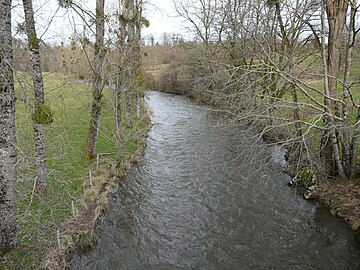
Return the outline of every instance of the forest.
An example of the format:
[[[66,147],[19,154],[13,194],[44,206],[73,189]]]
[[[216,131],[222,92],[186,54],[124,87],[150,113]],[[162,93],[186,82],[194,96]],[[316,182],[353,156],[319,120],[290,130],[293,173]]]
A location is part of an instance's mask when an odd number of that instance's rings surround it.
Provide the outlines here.
[[[95,10],[86,10],[77,0],[57,0],[58,9],[73,10],[82,20],[83,32],[74,32],[68,39],[50,45],[44,42],[38,32],[36,12],[40,8],[30,0],[16,1],[16,7],[23,10],[24,23],[14,24],[15,1],[0,0],[0,219],[0,269],[69,269],[74,250],[91,250],[97,243],[95,228],[108,206],[108,198],[115,186],[141,157],[150,123],[148,110],[145,105],[145,90],[156,90],[190,97],[200,104],[210,105],[213,111],[221,116],[226,125],[244,125],[257,132],[259,140],[285,147],[287,163],[286,170],[294,179],[289,183],[307,198],[315,198],[331,209],[331,213],[342,218],[358,233],[360,229],[360,183],[359,179],[360,91],[359,5],[356,0],[226,0],[174,1],[175,10],[188,34],[184,36],[177,33],[163,33],[161,40],[155,43],[153,36],[142,36],[142,30],[150,24],[144,13],[149,2],[141,0],[125,0],[114,2],[110,9],[105,9],[106,0],[96,0]]]

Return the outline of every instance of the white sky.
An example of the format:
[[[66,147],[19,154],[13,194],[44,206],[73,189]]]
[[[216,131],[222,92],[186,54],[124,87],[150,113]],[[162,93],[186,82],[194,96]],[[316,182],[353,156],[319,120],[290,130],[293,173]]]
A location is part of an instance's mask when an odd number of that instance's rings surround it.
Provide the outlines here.
[[[60,41],[66,41],[76,31],[81,32],[82,30],[83,24],[74,12],[66,9],[60,9],[56,12],[58,5],[58,0],[33,0],[35,14],[35,18],[37,30],[39,36],[43,34],[42,39],[47,43],[57,43]],[[186,31],[182,29],[180,20],[176,18],[176,13],[174,9],[174,5],[173,0],[148,0],[144,10],[144,15],[150,22],[150,26],[147,28],[143,28],[142,33],[144,37],[152,33],[156,41],[160,40],[161,34],[165,32],[170,33],[177,33],[182,34]],[[23,22],[22,0],[13,0],[13,27],[16,28],[17,23]],[[95,6],[96,0],[76,0],[75,2],[85,9],[95,11]],[[113,5],[116,5],[117,1],[115,0],[105,0],[107,12],[111,12]],[[74,25],[76,25],[77,30],[75,30]],[[50,28],[48,26],[50,22]]]
[[[184,31],[181,26],[181,21],[176,17],[176,13],[174,8],[174,4],[172,0],[150,0],[146,8],[145,14],[146,18],[150,20],[150,25],[148,29],[143,29],[143,33],[144,35],[152,33],[154,35],[155,39],[159,38],[161,34],[165,32],[170,33],[183,33]]]

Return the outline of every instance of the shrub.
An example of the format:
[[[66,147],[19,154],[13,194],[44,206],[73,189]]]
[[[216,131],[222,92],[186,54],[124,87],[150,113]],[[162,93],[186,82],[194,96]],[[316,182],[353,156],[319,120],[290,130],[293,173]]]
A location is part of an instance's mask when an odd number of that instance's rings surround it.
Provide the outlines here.
[[[289,186],[297,188],[302,194],[303,194],[304,198],[309,199],[314,197],[315,196],[314,191],[317,184],[316,178],[316,174],[312,171],[307,169],[303,169],[289,182]]]

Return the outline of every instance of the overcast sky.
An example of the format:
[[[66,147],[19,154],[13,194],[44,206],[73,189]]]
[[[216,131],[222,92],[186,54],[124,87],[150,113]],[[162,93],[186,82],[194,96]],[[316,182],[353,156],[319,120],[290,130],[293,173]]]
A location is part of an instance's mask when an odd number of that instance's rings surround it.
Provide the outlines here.
[[[61,41],[66,41],[76,31],[81,32],[82,30],[83,24],[74,11],[63,9],[58,9],[58,0],[33,0],[36,24],[39,36],[43,34],[42,39],[47,43],[58,43]],[[181,21],[176,18],[176,14],[174,8],[173,0],[148,0],[144,11],[144,15],[150,22],[150,26],[143,29],[143,37],[152,33],[157,41],[160,39],[161,34],[165,32],[170,33],[179,33],[183,35],[184,31],[181,26]],[[22,0],[13,0],[13,25],[15,30],[17,24],[23,22]],[[75,1],[85,9],[95,11],[95,4],[96,0],[77,0]],[[106,0],[106,10],[111,13],[111,9],[118,4],[116,0]]]
[[[150,33],[154,34],[155,38],[158,38],[161,34],[165,32],[170,33],[183,33],[184,31],[181,26],[181,20],[176,17],[176,13],[174,7],[173,0],[150,0],[146,8],[145,16],[150,20],[150,27],[142,31],[145,35]]]

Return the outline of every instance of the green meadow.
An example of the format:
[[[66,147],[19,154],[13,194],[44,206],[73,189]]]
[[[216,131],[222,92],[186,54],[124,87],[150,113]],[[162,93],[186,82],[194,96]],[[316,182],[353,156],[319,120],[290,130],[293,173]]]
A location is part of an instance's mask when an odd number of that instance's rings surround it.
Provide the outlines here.
[[[41,259],[48,251],[57,246],[57,240],[63,224],[72,214],[73,208],[80,208],[80,201],[84,199],[87,178],[90,166],[94,171],[94,175],[103,173],[99,168],[97,173],[94,160],[87,160],[84,155],[88,129],[91,106],[92,90],[89,84],[78,82],[59,73],[44,73],[44,83],[46,103],[51,107],[54,119],[53,123],[47,125],[45,134],[48,175],[48,189],[46,193],[40,196],[34,192],[35,182],[35,165],[33,145],[32,106],[33,102],[31,77],[24,73],[15,73],[15,83],[17,98],[16,117],[18,156],[18,168],[17,201],[18,221],[19,225],[18,246],[3,259],[0,269],[35,269],[39,267]],[[106,154],[100,158],[101,166],[111,166],[115,161],[116,146],[114,137],[115,127],[115,118],[113,96],[113,89],[105,88],[103,92],[102,110],[97,148],[97,152]],[[148,126],[148,119],[144,116],[141,120],[134,119],[133,128],[124,128],[123,162],[128,162],[143,143]]]

